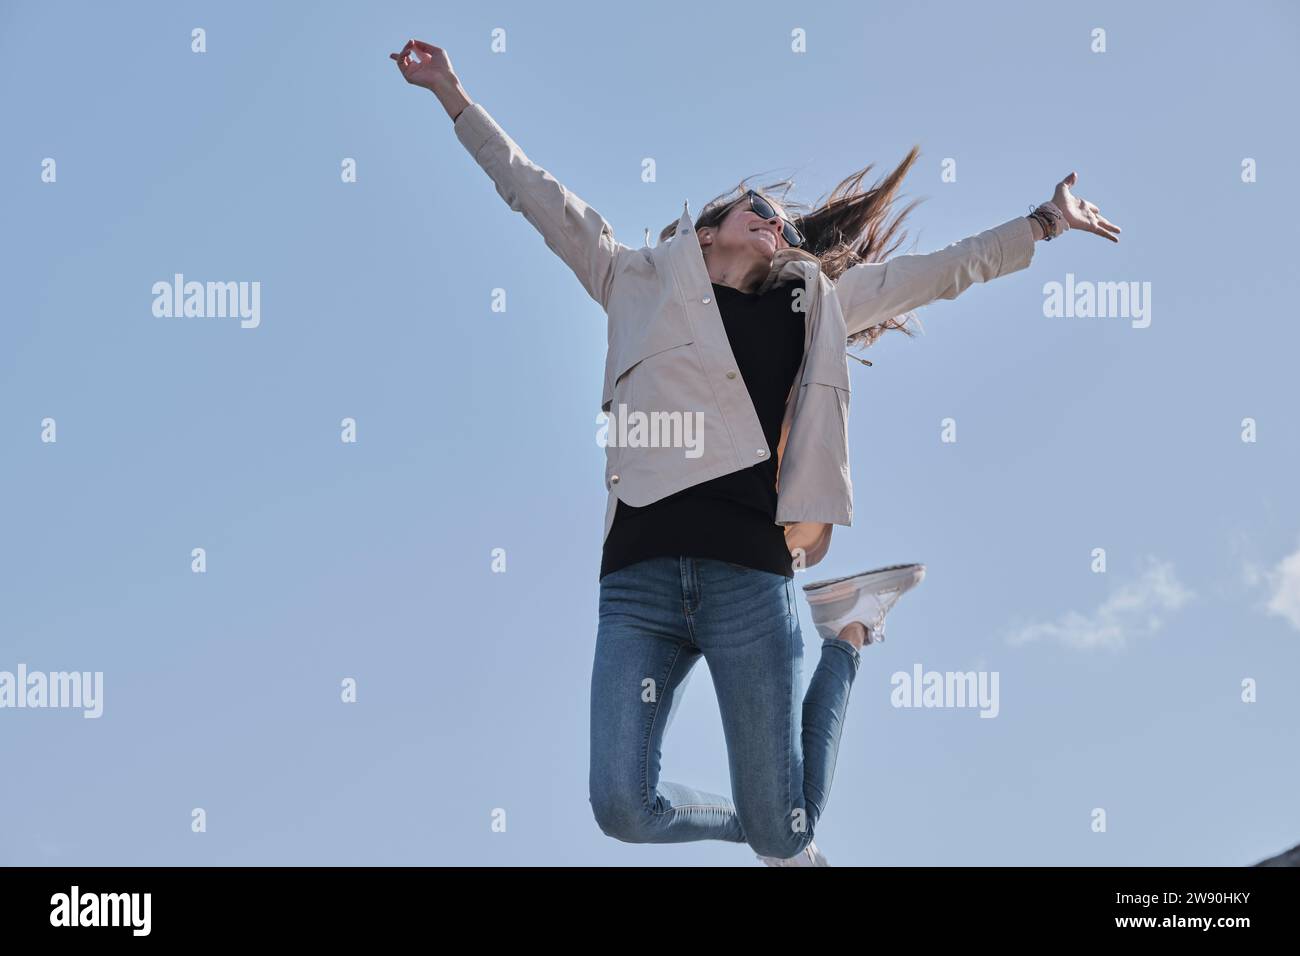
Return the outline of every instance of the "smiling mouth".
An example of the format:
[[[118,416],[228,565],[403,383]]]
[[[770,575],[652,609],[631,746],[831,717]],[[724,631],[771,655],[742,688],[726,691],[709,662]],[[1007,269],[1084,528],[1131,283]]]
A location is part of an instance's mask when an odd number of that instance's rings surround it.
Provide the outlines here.
[[[765,237],[769,242],[770,246],[774,249],[776,248],[776,240],[774,235],[770,232],[766,230],[755,230],[761,237]]]

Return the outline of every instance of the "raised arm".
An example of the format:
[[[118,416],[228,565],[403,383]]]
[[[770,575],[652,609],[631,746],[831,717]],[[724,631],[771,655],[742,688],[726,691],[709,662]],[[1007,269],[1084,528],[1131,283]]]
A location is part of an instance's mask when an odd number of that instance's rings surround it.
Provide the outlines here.
[[[861,263],[846,270],[836,282],[837,295],[844,315],[847,332],[851,335],[939,299],[953,299],[976,282],[982,282],[1026,268],[1033,258],[1034,231],[1029,218],[1019,217],[931,253],[899,255],[883,263]]]
[[[1052,199],[1027,216],[1017,218],[928,254],[897,256],[883,263],[863,263],[846,270],[836,282],[837,294],[845,319],[849,336],[941,298],[953,299],[976,282],[982,282],[1027,268],[1033,257],[1035,240],[1053,238],[1069,230],[1089,232],[1118,243],[1119,228],[1101,216],[1098,206],[1071,193],[1071,188],[1078,180],[1074,171],[1057,184]]]
[[[445,51],[422,41],[410,40],[399,54],[390,54],[408,82],[433,91],[453,121],[456,136],[492,180],[499,195],[539,231],[547,245],[567,264],[593,299],[606,309],[622,257],[634,250],[615,239],[612,227],[598,212],[556,180],[550,173],[532,161],[481,105],[471,101],[451,67]]]

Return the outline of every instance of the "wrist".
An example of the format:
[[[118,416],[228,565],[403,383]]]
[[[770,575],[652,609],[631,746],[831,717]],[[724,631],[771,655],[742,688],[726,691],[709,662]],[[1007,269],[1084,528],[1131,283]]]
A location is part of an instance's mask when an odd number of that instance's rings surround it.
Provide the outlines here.
[[[1040,238],[1038,233],[1041,229],[1041,239],[1048,241],[1061,235],[1070,228],[1062,212],[1051,200],[1031,208],[1027,218],[1038,224],[1040,230],[1035,230],[1035,239]]]
[[[454,122],[464,108],[470,105],[471,101],[457,77],[453,74],[446,77],[442,77],[434,81],[429,88],[439,101]]]

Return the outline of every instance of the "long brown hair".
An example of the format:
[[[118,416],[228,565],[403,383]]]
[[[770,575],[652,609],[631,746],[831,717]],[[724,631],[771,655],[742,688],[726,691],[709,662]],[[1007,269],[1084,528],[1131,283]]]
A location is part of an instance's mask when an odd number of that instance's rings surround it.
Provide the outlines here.
[[[820,200],[811,207],[784,198],[795,183],[790,179],[782,179],[755,191],[768,198],[779,202],[806,240],[799,250],[819,261],[822,271],[833,281],[849,268],[859,263],[884,261],[895,253],[906,237],[902,222],[921,200],[914,200],[891,216],[891,208],[904,178],[919,156],[919,146],[913,146],[906,156],[890,173],[865,189],[862,182],[875,166],[871,164],[842,180],[824,201]],[[743,199],[750,186],[748,176],[732,190],[708,201],[694,223],[696,229],[718,225],[732,208]],[[908,313],[849,336],[848,345],[868,347],[888,329],[897,329],[910,336],[913,332],[907,327]],[[660,242],[673,235],[677,227],[674,221],[660,232]]]

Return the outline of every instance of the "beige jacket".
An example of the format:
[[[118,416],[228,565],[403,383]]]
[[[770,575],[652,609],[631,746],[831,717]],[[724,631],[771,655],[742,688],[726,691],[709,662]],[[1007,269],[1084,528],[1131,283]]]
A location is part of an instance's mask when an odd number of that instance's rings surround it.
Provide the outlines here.
[[[601,409],[630,420],[637,411],[659,422],[635,444],[612,427],[606,447],[605,483],[608,490],[604,535],[608,536],[618,500],[640,507],[687,487],[757,464],[772,454],[736,365],[686,203],[673,237],[653,247],[633,248],[616,240],[609,222],[524,153],[480,104],[465,107],[453,124],[459,140],[492,180],[498,193],[530,222],[608,315],[608,341]],[[953,299],[971,285],[1028,267],[1035,245],[1028,218],[1020,217],[929,254],[897,256],[887,262],[855,265],[833,282],[822,273],[814,256],[789,248],[776,253],[768,282],[800,279],[806,330],[805,353],[787,404],[778,455],[778,525],[804,522],[851,525],[853,513],[847,429],[851,388],[845,346],[847,336],[940,298]],[[699,426],[690,449],[670,443],[690,433],[671,424],[689,420]]]

